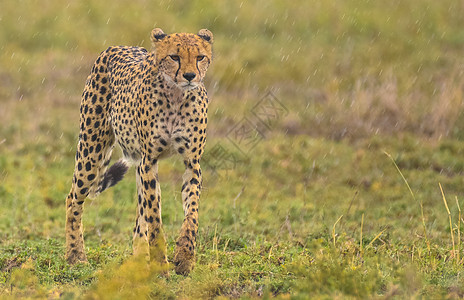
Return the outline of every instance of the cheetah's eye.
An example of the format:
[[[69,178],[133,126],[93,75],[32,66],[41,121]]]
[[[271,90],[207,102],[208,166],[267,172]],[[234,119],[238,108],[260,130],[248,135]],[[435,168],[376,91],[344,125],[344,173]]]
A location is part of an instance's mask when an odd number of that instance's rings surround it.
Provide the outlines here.
[[[173,60],[176,61],[180,61],[180,57],[177,55],[172,55],[168,56]]]
[[[205,55],[201,55],[197,56],[197,61],[202,61],[205,57]]]

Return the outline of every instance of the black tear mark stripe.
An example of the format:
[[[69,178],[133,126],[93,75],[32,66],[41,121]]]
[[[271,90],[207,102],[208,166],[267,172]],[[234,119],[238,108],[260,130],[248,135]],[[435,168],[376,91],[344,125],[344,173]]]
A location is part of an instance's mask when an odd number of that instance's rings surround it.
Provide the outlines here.
[[[179,66],[176,72],[174,80],[176,81],[174,82],[177,82],[177,78],[179,71],[181,67],[181,61],[180,59],[176,62],[178,62]],[[179,48],[178,50],[178,55],[179,53]]]
[[[198,76],[201,76],[201,74],[200,70],[198,66],[198,62],[197,57],[193,58],[195,59],[196,67],[198,72]],[[199,45],[195,45],[195,48],[198,54],[200,54],[200,50],[198,46]]]
[[[198,65],[199,61],[195,59],[196,61],[196,67],[198,71],[198,74],[201,78],[201,73]]]

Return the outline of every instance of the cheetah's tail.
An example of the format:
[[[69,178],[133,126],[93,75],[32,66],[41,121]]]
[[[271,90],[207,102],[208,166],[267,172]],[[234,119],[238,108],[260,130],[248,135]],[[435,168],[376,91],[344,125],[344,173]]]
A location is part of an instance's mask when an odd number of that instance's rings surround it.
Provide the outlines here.
[[[119,160],[110,167],[104,174],[103,179],[101,182],[101,187],[100,192],[102,192],[106,189],[113,186],[119,182],[121,180],[122,180],[129,167],[127,163],[123,160]]]

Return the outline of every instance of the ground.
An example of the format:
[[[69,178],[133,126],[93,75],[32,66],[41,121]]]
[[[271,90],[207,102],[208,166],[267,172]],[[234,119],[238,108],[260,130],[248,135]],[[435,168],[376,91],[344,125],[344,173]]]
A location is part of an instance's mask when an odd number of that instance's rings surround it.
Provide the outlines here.
[[[98,1],[66,5],[54,0],[45,4],[17,3],[3,6],[0,15],[0,79],[0,120],[0,220],[0,292],[2,297],[22,297],[107,298],[134,296],[197,298],[278,296],[284,298],[359,298],[464,297],[463,257],[460,233],[462,227],[458,203],[463,206],[464,128],[462,103],[464,76],[463,4],[452,1],[410,1],[405,4],[351,0],[342,2],[324,1],[269,2],[226,4],[209,1],[193,1],[190,7],[171,2],[158,5],[141,2],[118,2],[108,8]],[[149,266],[131,259],[131,232],[136,204],[135,178],[133,168],[122,182],[85,205],[84,226],[89,263],[71,267],[64,261],[64,201],[70,184],[78,129],[80,95],[93,60],[110,45],[137,45],[149,47],[149,31],[157,25],[167,32],[195,31],[207,27],[215,35],[214,60],[205,82],[211,99],[200,216],[197,264],[191,276],[158,277],[156,265]],[[163,222],[168,238],[168,259],[173,259],[174,239],[182,219],[180,187],[183,162],[171,158],[160,163],[159,174],[163,196]],[[251,124],[258,124],[259,131],[244,137],[237,133]]]

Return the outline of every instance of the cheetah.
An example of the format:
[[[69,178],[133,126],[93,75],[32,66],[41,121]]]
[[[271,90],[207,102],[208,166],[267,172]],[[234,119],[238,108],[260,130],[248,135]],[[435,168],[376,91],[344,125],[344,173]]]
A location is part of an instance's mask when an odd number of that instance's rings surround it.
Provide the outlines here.
[[[198,227],[198,211],[202,180],[200,160],[205,149],[208,101],[203,79],[212,59],[213,34],[208,29],[202,29],[196,34],[182,33],[166,34],[158,27],[151,32],[152,51],[143,48],[122,46],[110,47],[98,56],[86,81],[80,108],[80,127],[72,186],[66,201],[66,259],[71,264],[87,261],[84,246],[82,218],[84,201],[87,197],[93,198],[122,179],[131,164],[136,168],[137,206],[135,225],[133,232],[133,255],[142,255],[167,267],[166,240],[162,227],[161,212],[161,194],[158,176],[158,160],[176,154],[181,155],[185,166],[181,191],[183,204],[184,218],[176,244],[173,262],[176,273],[186,275],[192,270],[195,264],[195,250]],[[116,142],[122,150],[124,157],[108,168],[113,148]]]

